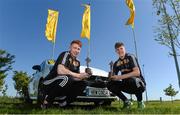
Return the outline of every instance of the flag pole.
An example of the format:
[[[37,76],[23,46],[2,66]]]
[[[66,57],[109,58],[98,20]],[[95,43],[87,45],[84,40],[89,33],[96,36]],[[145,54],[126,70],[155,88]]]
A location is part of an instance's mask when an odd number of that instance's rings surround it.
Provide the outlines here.
[[[133,27],[131,28],[132,30],[134,43],[135,53],[135,55],[138,61],[138,57],[137,44],[135,34],[134,28]],[[132,94],[130,94],[131,102],[132,100]]]
[[[55,41],[54,41],[52,49],[52,56],[51,58],[53,61],[54,57],[55,45]]]
[[[88,66],[89,68],[89,64],[91,60],[90,57],[90,40],[88,38],[88,55],[89,61]]]
[[[86,63],[88,69],[89,67],[89,63],[91,62],[90,55],[90,40],[88,38],[88,47],[87,51],[88,49],[87,54]]]
[[[135,32],[133,28],[132,27],[133,37],[134,42],[135,52],[136,57],[138,60],[138,56],[137,45],[135,34]]]
[[[147,87],[145,90],[146,100],[146,102],[148,102],[148,98]],[[144,69],[144,63],[143,65],[143,71],[144,79],[146,80]]]

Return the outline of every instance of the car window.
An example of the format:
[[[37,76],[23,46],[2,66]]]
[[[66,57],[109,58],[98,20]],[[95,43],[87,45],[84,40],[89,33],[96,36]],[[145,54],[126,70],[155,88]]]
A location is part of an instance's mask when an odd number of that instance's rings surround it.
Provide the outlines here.
[[[41,70],[39,71],[43,71],[45,67],[45,62],[44,62],[39,66],[41,66]]]

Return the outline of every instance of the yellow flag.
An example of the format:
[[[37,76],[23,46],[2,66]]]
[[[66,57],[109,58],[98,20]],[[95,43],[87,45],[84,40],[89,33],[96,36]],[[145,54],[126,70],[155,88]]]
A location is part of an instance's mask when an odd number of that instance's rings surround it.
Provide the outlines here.
[[[57,27],[58,19],[59,12],[58,11],[50,10],[49,8],[48,13],[47,24],[46,25],[45,36],[46,36],[48,40],[54,43],[55,43],[56,35],[56,31]]]
[[[130,10],[130,17],[126,23],[126,25],[131,25],[132,27],[133,28],[134,28],[134,24],[135,12],[135,7],[133,1],[134,0],[126,0],[126,3],[127,5]]]
[[[86,39],[90,40],[90,31],[91,19],[90,21],[91,17],[90,15],[91,15],[90,5],[85,4],[84,7],[85,5],[85,9],[82,20],[82,28],[81,37],[84,38],[88,38]]]

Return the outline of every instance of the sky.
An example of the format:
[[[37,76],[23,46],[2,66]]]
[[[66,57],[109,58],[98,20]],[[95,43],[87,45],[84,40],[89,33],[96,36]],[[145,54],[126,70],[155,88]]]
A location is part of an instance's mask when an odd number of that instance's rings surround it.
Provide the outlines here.
[[[59,17],[56,37],[55,52],[54,59],[56,59],[60,53],[69,49],[69,45],[72,40],[77,39],[83,41],[83,46],[81,50],[81,53],[78,58],[80,59],[82,65],[86,65],[85,59],[87,55],[88,41],[89,40],[80,38],[82,16],[84,9],[80,4],[91,3],[91,26],[90,55],[91,61],[90,66],[108,71],[109,71],[109,61],[116,61],[118,57],[114,49],[114,44],[118,41],[124,42],[127,52],[135,54],[135,51],[131,26],[124,25],[126,22],[130,14],[124,0],[0,0],[0,49],[3,49],[16,56],[13,66],[13,70],[9,72],[5,82],[8,86],[7,94],[10,96],[15,96],[16,92],[14,88],[14,83],[12,79],[13,73],[14,70],[27,72],[30,77],[33,73],[32,66],[36,64],[41,64],[42,61],[46,59],[50,59],[52,54],[52,43],[47,40],[45,36],[45,29],[47,18],[48,9],[51,9],[59,11]],[[159,100],[160,97],[165,100],[169,100],[170,98],[164,94],[163,90],[171,84],[172,84],[175,90],[179,90],[178,83],[178,79],[173,58],[168,55],[169,49],[164,46],[162,46],[155,41],[155,35],[154,30],[158,25],[157,20],[157,16],[153,8],[151,0],[133,0],[136,8],[135,25],[134,31],[137,42],[138,53],[138,57],[141,68],[144,72],[144,76],[147,83],[147,91],[149,100]],[[174,97],[176,99],[180,99],[180,93]],[[176,52],[180,52],[178,48]]]

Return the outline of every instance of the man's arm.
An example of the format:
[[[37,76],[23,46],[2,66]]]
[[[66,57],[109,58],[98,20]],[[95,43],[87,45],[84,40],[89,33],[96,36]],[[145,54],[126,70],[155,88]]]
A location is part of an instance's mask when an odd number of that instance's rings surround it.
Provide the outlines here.
[[[132,72],[126,74],[120,75],[111,76],[113,77],[111,78],[117,80],[124,79],[132,77],[139,77],[140,75],[140,71],[137,60],[134,55],[130,55],[129,62],[130,60],[130,67],[132,68]]]
[[[76,78],[80,79],[84,79],[90,76],[86,73],[76,73],[71,71],[64,66],[65,65],[59,64],[57,68],[57,73],[60,75],[69,75]]]
[[[111,77],[111,78],[115,80],[119,80],[128,78],[133,77],[139,77],[140,75],[140,71],[138,67],[134,67],[132,72],[122,75],[115,75]]]

